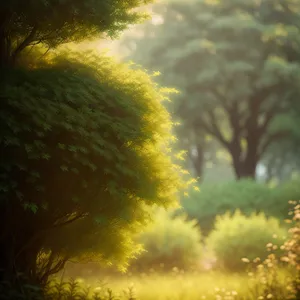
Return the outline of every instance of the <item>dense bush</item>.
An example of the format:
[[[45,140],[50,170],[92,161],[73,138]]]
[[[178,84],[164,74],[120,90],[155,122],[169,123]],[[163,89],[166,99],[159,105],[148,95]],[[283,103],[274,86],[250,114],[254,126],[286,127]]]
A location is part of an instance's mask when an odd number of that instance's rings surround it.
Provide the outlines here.
[[[60,270],[67,260],[93,261],[125,267],[129,258],[139,250],[131,238],[149,221],[147,207],[155,204],[167,206],[175,204],[179,189],[183,186],[179,167],[175,164],[169,151],[172,141],[172,124],[169,114],[163,104],[167,96],[166,91],[156,85],[144,71],[135,71],[111,58],[90,53],[67,53],[63,48],[62,52],[49,53],[46,59],[34,62],[34,68],[17,68],[6,72],[0,83],[1,96],[0,113],[0,154],[6,159],[0,160],[0,235],[0,279],[15,276],[12,272],[5,272],[1,270],[16,270],[27,275],[29,282],[46,282],[48,276]]]
[[[145,251],[132,263],[132,269],[139,270],[146,270],[150,268],[158,268],[168,270],[174,267],[182,269],[186,269],[194,265],[198,262],[201,256],[202,249],[201,238],[201,232],[195,220],[187,221],[185,215],[173,217],[171,211],[167,211],[163,209],[158,209],[155,216],[153,223],[148,226],[139,237],[138,239],[144,246]]]
[[[282,239],[287,236],[287,230],[279,224],[278,220],[274,218],[267,218],[263,213],[257,214],[253,214],[249,217],[244,216],[241,212],[237,210],[232,217],[229,213],[217,217],[214,230],[211,233],[206,240],[207,248],[213,251],[217,259],[217,264],[222,267],[229,270],[236,271],[243,269],[245,265],[241,259],[246,257],[251,260],[255,259],[257,257],[264,259],[266,258],[268,253],[266,247],[267,244],[271,243],[275,245],[279,243],[282,244]]]
[[[233,213],[235,209],[239,209],[244,214],[248,216],[254,212],[263,212],[267,216],[274,217],[282,221],[287,217],[289,209],[288,201],[292,199],[298,199],[300,196],[300,186],[298,181],[292,181],[273,188],[266,185],[249,180],[241,180],[237,182],[231,182],[215,185],[209,184],[205,184],[200,187],[200,192],[192,191],[189,194],[189,198],[182,199],[182,205],[189,217],[197,219],[204,235],[208,234],[212,228],[215,220],[215,217],[229,211]]]

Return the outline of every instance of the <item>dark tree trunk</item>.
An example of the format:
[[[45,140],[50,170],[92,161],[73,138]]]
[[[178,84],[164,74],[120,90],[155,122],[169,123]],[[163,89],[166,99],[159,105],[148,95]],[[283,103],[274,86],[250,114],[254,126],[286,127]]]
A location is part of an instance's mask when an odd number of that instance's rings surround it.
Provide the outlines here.
[[[251,166],[249,166],[242,161],[239,161],[238,164],[234,164],[234,169],[237,181],[238,180],[245,178],[248,178],[255,179],[256,171],[255,173],[256,169]]]
[[[238,180],[245,178],[248,178],[255,179],[256,175],[256,167],[258,162],[259,161],[254,158],[256,157],[246,157],[245,159],[237,158],[232,156],[233,160],[233,166],[235,173],[237,181]]]
[[[13,198],[3,200],[0,207],[0,229],[0,282],[4,281],[9,282],[11,287],[13,290],[22,294],[24,284],[39,285],[39,280],[36,273],[37,261],[37,257],[42,245],[42,240],[36,238],[39,228],[36,227],[33,216],[24,210]]]
[[[36,35],[37,29],[37,27],[33,27],[27,36],[15,47],[13,47],[13,42],[12,38],[5,28],[5,21],[1,22],[1,20],[0,21],[0,68],[2,68],[11,67],[15,65],[19,56],[23,50],[29,46],[32,41],[34,41]],[[1,18],[1,14],[0,13],[0,18]]]
[[[5,31],[0,29],[0,68],[2,68],[8,66],[10,63],[8,48],[6,36]]]
[[[23,239],[21,235],[19,235],[5,241],[5,244],[1,243],[0,258],[0,294],[7,299],[28,299],[37,300],[44,299],[44,289],[43,291],[44,284],[38,276],[36,272],[37,262],[37,256],[40,248],[38,242],[28,247],[23,247],[29,239]],[[3,282],[7,282],[9,285],[3,285]],[[15,295],[11,298],[12,293]]]
[[[24,281],[27,281],[33,284],[38,284],[38,279],[36,276],[36,265],[37,257],[39,250],[38,241],[31,245],[27,244],[29,239],[24,238],[19,235],[10,236],[10,238],[6,239],[1,242],[0,259],[0,280],[6,280],[12,282],[12,283],[18,281],[20,275]]]
[[[258,163],[258,157],[256,149],[256,147],[250,146],[248,149],[245,157],[243,157],[242,152],[241,150],[237,149],[235,150],[237,151],[230,151],[233,163],[233,167],[235,172],[236,178],[238,180],[245,178],[248,178],[255,179],[256,175],[256,167]]]
[[[241,165],[240,175],[240,179],[244,178],[248,178],[255,179],[256,171],[256,163],[254,163],[248,164],[247,162],[243,162]]]
[[[198,181],[200,181],[201,182],[203,174],[204,160],[204,154],[203,145],[197,145],[196,149],[197,151],[197,156],[192,156],[190,153],[190,158],[192,162],[195,172],[196,177],[198,177]]]

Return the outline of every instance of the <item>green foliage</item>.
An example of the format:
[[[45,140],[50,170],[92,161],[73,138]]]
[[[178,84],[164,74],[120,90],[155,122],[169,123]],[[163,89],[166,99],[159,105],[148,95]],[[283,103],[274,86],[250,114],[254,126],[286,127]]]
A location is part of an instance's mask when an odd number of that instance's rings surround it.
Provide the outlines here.
[[[131,280],[138,280],[137,284],[142,284],[139,288],[139,292],[136,294],[133,284],[126,290],[123,290],[123,297],[112,291],[116,289],[118,279],[116,279],[114,289],[107,288],[105,282],[98,282],[96,288],[86,284],[81,280],[70,279],[66,281],[54,279],[49,282],[44,289],[44,298],[37,294],[39,288],[32,286],[23,286],[23,293],[16,293],[4,282],[0,283],[0,287],[1,297],[5,299],[18,300],[25,299],[38,300],[59,299],[64,300],[79,299],[86,300],[90,299],[97,300],[108,300],[119,299],[130,300],[167,298],[174,294],[179,295],[183,299],[197,299],[201,298],[210,300],[223,297],[228,300],[284,299],[299,299],[299,266],[300,210],[299,201],[289,201],[294,207],[288,220],[290,227],[289,231],[291,235],[289,237],[280,248],[283,250],[280,257],[274,253],[275,248],[273,244],[268,243],[267,247],[270,252],[265,260],[256,257],[252,262],[248,259],[244,259],[249,268],[248,278],[244,278],[242,274],[234,275],[226,273],[219,276],[211,272],[200,275],[200,279],[196,274],[184,274],[175,270],[167,276],[153,273],[149,276],[144,273],[140,278],[133,277]],[[214,292],[210,285],[214,284]],[[234,290],[232,286],[237,286]],[[203,283],[199,286],[199,282]]]
[[[294,132],[292,136],[289,136],[285,139],[279,142],[273,143],[263,157],[262,162],[266,168],[267,173],[266,179],[269,181],[275,180],[281,182],[292,179],[295,176],[299,176],[300,166],[300,161],[299,157],[300,147],[300,137],[299,133]],[[292,120],[291,116],[287,116],[290,120],[296,123],[299,118],[299,112],[296,118],[296,120]],[[293,130],[297,129],[299,130],[295,124]]]
[[[238,208],[242,213],[248,216],[254,212],[264,212],[268,216],[272,216],[277,218],[281,221],[287,218],[289,210],[288,200],[293,199],[298,199],[300,196],[300,188],[299,181],[291,181],[272,188],[264,184],[258,183],[252,180],[248,180],[244,179],[236,182],[231,182],[215,184],[202,184],[200,187],[200,192],[191,190],[188,198],[182,198],[181,202],[184,210],[190,218],[194,218],[198,220],[203,233],[207,235],[213,227],[214,222],[217,215],[223,214],[228,211],[232,213]]]
[[[154,84],[150,76],[141,71],[134,71],[110,58],[89,53],[55,53],[42,61],[34,62],[32,68],[11,69],[1,76],[0,138],[1,154],[6,159],[0,161],[1,248],[7,249],[1,264],[20,264],[28,256],[39,254],[37,275],[41,278],[60,269],[69,258],[99,261],[124,267],[127,260],[140,251],[132,239],[133,234],[140,231],[149,219],[148,207],[156,204],[167,207],[176,203],[179,190],[183,187],[179,167],[175,165],[170,149],[172,142],[170,117],[162,102],[167,99],[167,91]],[[9,260],[10,254],[18,252],[18,262]],[[11,242],[11,236],[18,240],[17,246]]]
[[[96,37],[100,38],[102,33],[106,33],[110,36],[115,37],[122,31],[132,24],[139,23],[149,17],[146,14],[136,10],[142,6],[151,3],[153,0],[131,0],[127,1],[109,0],[111,1],[97,0],[82,1],[76,0],[66,0],[62,1],[52,0],[34,0],[29,3],[21,0],[6,2],[1,2],[0,7],[1,14],[0,39],[0,62],[5,63],[14,62],[19,54],[26,48],[32,46],[42,43],[50,48],[69,42],[78,42]]]
[[[196,221],[192,220],[188,221],[184,215],[173,217],[173,212],[162,209],[158,209],[155,213],[154,222],[148,225],[138,237],[139,242],[144,245],[145,252],[144,252],[138,257],[136,261],[132,261],[133,269],[144,270],[148,270],[152,268],[160,270],[169,270],[173,268],[187,269],[198,264],[202,254],[201,233]]]
[[[164,18],[162,24],[144,24],[144,34],[129,36],[124,44],[132,51],[128,57],[151,71],[160,71],[162,75],[160,81],[163,85],[173,86],[180,91],[172,108],[175,115],[182,124],[181,141],[187,140],[191,134],[199,138],[209,134],[230,154],[237,178],[246,177],[254,177],[257,164],[272,143],[289,137],[293,130],[281,122],[279,128],[274,124],[282,115],[289,116],[293,111],[299,96],[300,56],[299,49],[300,41],[299,36],[300,4],[294,0],[261,2],[253,0],[219,1],[193,0],[186,2],[175,0],[161,3],[154,7],[154,13]],[[191,140],[187,150],[192,146],[206,147],[206,142]],[[299,127],[295,122],[293,128]]]
[[[20,291],[15,288],[11,282],[7,281],[3,281],[1,282],[0,283],[0,288],[1,298],[7,300],[37,300],[46,300],[44,296],[43,290],[39,287],[40,286],[27,284],[22,285],[22,290]]]
[[[289,201],[293,206],[289,217],[286,221],[289,223],[290,227],[289,231],[290,235],[289,237],[280,248],[283,250],[280,256],[274,252],[274,247],[271,243],[267,245],[269,251],[271,252],[265,260],[256,259],[252,262],[250,262],[250,270],[249,274],[251,283],[251,287],[248,294],[254,299],[262,298],[263,299],[299,299],[300,293],[300,276],[299,272],[300,264],[300,258],[299,260],[300,250],[300,201]],[[282,279],[281,272],[283,262],[284,264],[285,275]]]
[[[268,256],[266,245],[270,243],[277,245],[285,238],[287,237],[287,230],[280,226],[279,221],[274,218],[267,218],[263,213],[257,214],[253,214],[249,217],[244,216],[241,212],[237,210],[232,217],[229,213],[222,216],[218,216],[216,220],[214,229],[206,239],[206,243],[208,248],[213,251],[216,256],[218,264],[226,269],[236,271],[244,268],[243,257],[252,260],[258,257],[263,260]]]
[[[40,287],[32,285],[22,285],[22,292],[18,291],[5,282],[0,283],[1,298],[8,300],[76,300],[78,299],[83,300],[112,300],[119,299],[117,294],[113,292],[110,288],[106,288],[104,285],[92,290],[90,286],[81,283],[80,280],[76,280],[72,278],[68,280],[60,280],[54,279],[50,280],[44,288],[40,290]],[[124,300],[135,300],[134,293],[130,287],[124,291]]]

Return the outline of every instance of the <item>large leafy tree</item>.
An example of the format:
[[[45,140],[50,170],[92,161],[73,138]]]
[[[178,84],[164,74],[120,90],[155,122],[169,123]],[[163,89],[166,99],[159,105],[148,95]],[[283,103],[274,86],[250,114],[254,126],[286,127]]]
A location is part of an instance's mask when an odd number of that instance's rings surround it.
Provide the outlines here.
[[[139,250],[131,238],[149,218],[149,208],[154,204],[166,206],[175,203],[181,183],[178,169],[169,153],[171,139],[171,123],[169,115],[161,102],[167,97],[144,72],[133,70],[108,58],[84,55],[69,55],[65,53],[34,64],[34,68],[13,68],[1,77],[0,144],[1,148],[0,175],[0,229],[0,279],[13,280],[18,272],[24,273],[31,281],[46,282],[48,276],[60,270],[68,259],[84,259],[122,265]]]
[[[236,0],[212,1],[206,0],[196,1],[192,0],[184,2],[173,0],[154,7],[154,12],[161,16],[163,21],[158,24],[149,23],[145,26],[143,35],[127,38],[126,43],[131,50],[130,58],[151,70],[161,71],[161,83],[176,87],[180,92],[175,103],[174,112],[183,124],[183,138],[192,132],[198,139],[200,148],[203,143],[203,135],[208,134],[216,140],[230,153],[237,178],[254,177],[257,164],[263,157],[271,144],[289,136],[290,130],[286,127],[278,127],[277,119],[288,113],[299,94],[300,69],[299,65],[300,35],[300,3],[294,0],[276,1],[254,1]]]
[[[27,3],[17,0],[0,3],[0,58],[2,70],[0,80],[0,223],[0,280],[17,281],[18,274],[22,273],[32,282],[45,283],[50,275],[60,270],[68,259],[100,261],[125,266],[128,259],[138,252],[139,248],[131,239],[133,233],[140,230],[149,219],[149,208],[154,204],[166,206],[176,203],[178,192],[182,186],[179,169],[170,154],[171,124],[169,115],[162,102],[167,96],[164,90],[155,85],[149,76],[142,72],[130,70],[126,65],[119,64],[110,59],[83,53],[52,51],[55,47],[70,42],[79,42],[105,33],[114,36],[131,24],[144,20],[144,15],[131,10],[152,1],[143,0],[121,1],[31,1]],[[50,49],[47,55],[42,49]]]
[[[144,20],[146,15],[135,10],[141,6],[152,2],[152,0],[132,0],[126,1],[112,0],[108,1],[102,0],[90,0],[86,1],[76,0],[34,0],[29,2],[21,0],[14,0],[12,1],[2,1],[0,5],[0,65],[13,64],[24,49],[35,45],[41,43],[51,48],[66,42],[78,42],[89,38],[93,38],[103,32],[107,33],[111,36],[115,36],[130,25]]]

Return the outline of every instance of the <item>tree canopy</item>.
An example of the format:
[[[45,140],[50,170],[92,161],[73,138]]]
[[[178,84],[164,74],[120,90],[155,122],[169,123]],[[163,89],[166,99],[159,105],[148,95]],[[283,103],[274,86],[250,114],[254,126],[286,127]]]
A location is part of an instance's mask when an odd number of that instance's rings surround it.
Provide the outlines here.
[[[108,1],[102,0],[90,0],[86,1],[74,0],[35,0],[30,2],[21,0],[14,0],[12,1],[2,1],[0,5],[0,64],[14,63],[20,53],[27,47],[42,43],[51,49],[63,43],[72,42],[79,42],[91,38],[100,37],[100,33],[106,33],[112,36],[116,36],[130,25],[145,20],[146,14],[135,10],[154,1],[150,0],[130,0],[126,1],[112,0]]]
[[[150,217],[148,208],[155,204],[167,206],[175,203],[182,184],[179,167],[175,165],[170,150],[172,141],[170,116],[162,103],[167,97],[167,91],[156,86],[148,75],[141,71],[136,71],[107,57],[99,57],[88,53],[70,54],[66,51],[36,62],[33,68],[13,68],[1,77],[1,99],[0,130],[1,160],[0,164],[1,186],[0,190],[1,248],[0,268],[6,270],[5,276],[11,276],[16,264],[18,271],[38,280],[46,280],[49,275],[58,271],[68,259],[87,259],[122,265],[139,250],[131,239],[133,233],[141,229]]]
[[[163,21],[157,24],[149,23],[143,26],[144,35],[129,38],[124,42],[132,51],[128,58],[133,59],[148,69],[162,72],[161,83],[177,88],[181,92],[176,98],[174,112],[182,125],[182,140],[189,134],[193,134],[199,141],[193,142],[201,148],[204,142],[203,136],[208,134],[216,140],[230,153],[237,178],[246,177],[254,177],[257,164],[264,156],[271,144],[290,136],[291,128],[287,126],[277,126],[282,117],[290,115],[299,96],[300,67],[299,63],[300,35],[300,2],[291,0],[283,1],[265,1],[261,2],[240,0],[232,1],[196,1],[192,0],[184,2],[173,0],[154,6],[155,13],[161,16]]]

